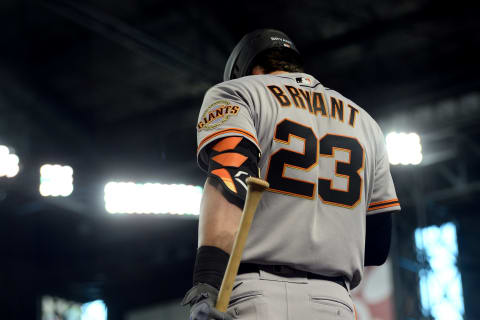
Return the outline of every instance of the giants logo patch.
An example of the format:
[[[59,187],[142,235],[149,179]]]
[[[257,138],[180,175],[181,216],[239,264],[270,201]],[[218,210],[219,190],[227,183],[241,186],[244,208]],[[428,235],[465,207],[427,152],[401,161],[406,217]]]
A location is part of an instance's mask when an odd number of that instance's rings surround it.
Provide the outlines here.
[[[236,116],[240,110],[240,106],[232,106],[229,101],[223,100],[219,100],[210,105],[205,111],[202,115],[200,121],[197,125],[197,130],[208,130],[213,129],[219,126],[225,122],[231,116]]]

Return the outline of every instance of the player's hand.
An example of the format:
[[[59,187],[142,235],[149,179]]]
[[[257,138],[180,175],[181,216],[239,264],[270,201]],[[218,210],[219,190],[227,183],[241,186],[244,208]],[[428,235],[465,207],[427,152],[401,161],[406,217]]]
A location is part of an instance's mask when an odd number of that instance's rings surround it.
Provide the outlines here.
[[[189,320],[234,320],[229,314],[216,310],[215,306],[218,294],[218,290],[214,287],[210,285],[202,283],[199,283],[188,291],[185,296],[182,302],[182,305],[187,305],[188,303],[191,307],[190,312],[190,316]]]

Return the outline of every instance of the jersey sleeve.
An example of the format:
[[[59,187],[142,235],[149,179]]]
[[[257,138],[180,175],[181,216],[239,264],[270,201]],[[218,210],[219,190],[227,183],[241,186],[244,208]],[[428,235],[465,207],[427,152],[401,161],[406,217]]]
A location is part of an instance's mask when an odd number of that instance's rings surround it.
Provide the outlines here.
[[[213,142],[225,137],[232,136],[240,136],[245,138],[252,142],[260,152],[254,121],[254,113],[252,108],[252,104],[245,89],[229,81],[217,85],[211,88],[205,95],[199,115],[196,128],[197,132],[197,160],[199,165],[204,171],[208,170],[208,160],[207,146]]]
[[[397,211],[401,210],[399,201],[397,197],[392,177],[390,171],[390,166],[386,147],[382,132],[379,129],[379,135],[377,153],[377,157],[375,165],[375,169],[372,196],[368,208],[367,214],[374,214],[391,211]]]

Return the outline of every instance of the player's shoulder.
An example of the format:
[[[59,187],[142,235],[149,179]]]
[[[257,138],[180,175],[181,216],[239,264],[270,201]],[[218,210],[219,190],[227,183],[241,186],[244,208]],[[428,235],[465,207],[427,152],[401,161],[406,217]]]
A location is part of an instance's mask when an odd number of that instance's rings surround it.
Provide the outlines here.
[[[217,84],[208,89],[205,95],[208,97],[211,96],[216,96],[225,94],[229,94],[254,97],[260,95],[266,87],[266,86],[275,82],[275,79],[270,75],[250,75],[239,78],[225,81]]]
[[[334,97],[343,101],[345,101],[346,104],[351,106],[358,110],[362,118],[367,123],[375,130],[380,130],[380,127],[375,119],[371,116],[367,110],[349,98],[345,96],[339,92],[333,89],[326,87],[324,87],[326,92],[330,97]]]
[[[260,84],[257,79],[247,79],[254,76],[248,76],[240,78],[224,81],[216,84],[211,87],[207,90],[205,94],[206,96],[213,95],[220,93],[245,92],[251,91],[254,86]]]
[[[270,74],[254,75],[250,75],[235,79],[225,81],[217,84],[211,88],[222,88],[253,89],[257,88],[259,86],[264,87],[268,85],[275,84],[301,84],[301,81],[305,80],[306,82],[302,84],[307,84],[311,85],[314,84],[318,85],[319,83],[314,77],[304,73],[285,73],[283,74]]]
[[[291,85],[302,87],[306,89],[317,89],[323,87],[321,83],[313,76],[309,74],[302,72],[286,72],[288,73],[273,74],[259,75],[255,80],[270,84]]]

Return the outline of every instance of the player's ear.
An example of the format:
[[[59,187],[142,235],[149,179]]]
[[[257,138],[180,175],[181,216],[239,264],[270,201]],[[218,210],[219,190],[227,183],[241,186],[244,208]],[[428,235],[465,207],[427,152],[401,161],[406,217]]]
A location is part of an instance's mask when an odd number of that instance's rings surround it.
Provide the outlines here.
[[[259,65],[257,65],[253,67],[251,74],[254,75],[260,75],[265,74],[265,69]]]

